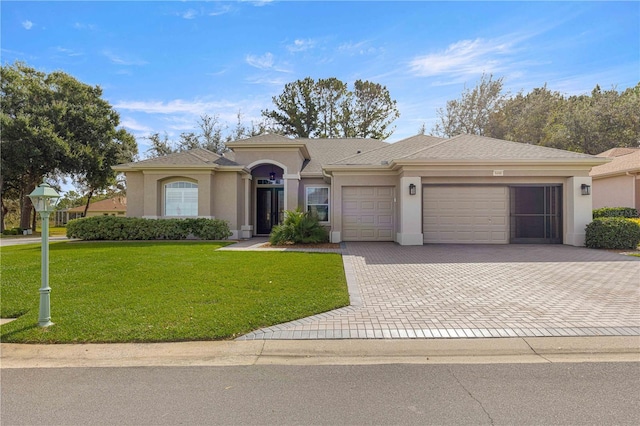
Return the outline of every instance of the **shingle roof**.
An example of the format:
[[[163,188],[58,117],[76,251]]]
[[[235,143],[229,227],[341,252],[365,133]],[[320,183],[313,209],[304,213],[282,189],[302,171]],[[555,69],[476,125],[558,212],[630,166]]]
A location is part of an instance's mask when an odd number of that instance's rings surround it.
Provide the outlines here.
[[[251,137],[246,139],[239,140],[227,143],[227,146],[233,148],[234,144],[247,143],[265,144],[284,143],[294,143],[301,140],[307,140],[305,139],[295,139],[286,137],[281,135],[265,133],[260,135]]]
[[[344,157],[339,160],[333,162],[332,164],[349,165],[380,165],[385,161],[390,162],[395,159],[402,158],[417,152],[446,141],[446,139],[424,135],[417,135],[391,144],[385,143],[376,149],[347,157]]]
[[[459,135],[451,139],[447,139],[424,135],[417,135],[369,152],[339,160],[333,163],[337,165],[379,165],[388,162],[402,160],[494,160],[498,161],[519,160],[582,159],[592,159],[593,157],[589,155],[522,143],[508,141],[473,135]]]
[[[523,143],[502,140],[480,136],[462,134],[439,143],[402,158],[408,159],[461,160],[538,160],[561,159],[594,159],[590,155]]]
[[[240,147],[245,148],[252,145],[284,145],[288,144],[296,146],[304,145],[308,154],[309,159],[304,164],[300,173],[305,176],[314,175],[320,175],[322,172],[322,166],[338,160],[342,158],[354,155],[360,152],[368,151],[389,145],[385,142],[368,138],[334,138],[328,139],[288,138],[280,135],[272,134],[266,134],[232,142],[226,145],[232,149]],[[235,158],[234,153],[224,154],[231,158]]]
[[[603,177],[609,175],[615,175],[627,173],[640,173],[640,150],[634,150],[630,154],[615,156],[611,162],[593,167],[590,173],[590,176],[595,177]]]
[[[118,168],[123,167],[151,167],[174,166],[204,166],[213,164],[224,165],[238,165],[235,162],[203,148],[197,148],[191,150],[154,158],[144,160],[137,162],[129,163],[118,166]]]
[[[110,212],[108,211],[119,212],[117,211],[126,212],[126,197],[116,197],[104,200],[89,204],[88,212]],[[84,212],[85,206],[74,207],[68,210],[70,212]]]
[[[639,148],[618,147],[620,148],[613,148],[611,149],[596,155],[596,156],[601,157],[616,157],[625,155],[630,154],[636,151],[640,150],[640,148]]]
[[[379,140],[366,138],[337,138],[333,139],[306,139],[304,140],[310,155],[311,159],[303,168],[302,175],[319,174],[322,172],[322,166],[329,164],[344,158],[378,149],[390,145],[387,143]]]

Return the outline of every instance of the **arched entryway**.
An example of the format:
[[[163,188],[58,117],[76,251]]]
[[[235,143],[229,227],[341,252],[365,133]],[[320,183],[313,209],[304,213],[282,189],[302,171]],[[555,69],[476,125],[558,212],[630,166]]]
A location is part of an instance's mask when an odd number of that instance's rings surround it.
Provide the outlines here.
[[[270,234],[273,227],[281,223],[284,218],[284,212],[286,208],[286,198],[284,181],[283,176],[285,172],[283,168],[275,164],[268,163],[257,165],[252,169],[252,173],[254,200],[254,213],[255,235],[266,235]]]

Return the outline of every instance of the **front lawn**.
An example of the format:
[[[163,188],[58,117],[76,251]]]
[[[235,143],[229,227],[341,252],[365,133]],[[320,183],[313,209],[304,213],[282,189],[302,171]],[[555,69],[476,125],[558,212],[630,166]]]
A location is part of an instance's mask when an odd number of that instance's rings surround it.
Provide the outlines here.
[[[61,242],[50,244],[51,316],[55,325],[44,329],[37,326],[40,282],[40,245],[1,247],[1,285],[0,318],[19,318],[0,327],[1,342],[44,343],[109,342],[150,342],[229,339],[259,328],[285,322],[348,305],[349,301],[341,258],[338,254],[319,253],[215,251],[225,243],[182,242],[132,242],[110,243]]]

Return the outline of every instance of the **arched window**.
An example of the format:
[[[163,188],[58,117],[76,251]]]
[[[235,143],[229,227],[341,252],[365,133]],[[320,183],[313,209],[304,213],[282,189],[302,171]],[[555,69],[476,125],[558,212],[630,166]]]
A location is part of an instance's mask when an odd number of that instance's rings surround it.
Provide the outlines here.
[[[165,185],[165,202],[164,215],[177,217],[194,216],[198,216],[198,185],[194,183],[183,181],[178,181],[176,182],[172,182]]]

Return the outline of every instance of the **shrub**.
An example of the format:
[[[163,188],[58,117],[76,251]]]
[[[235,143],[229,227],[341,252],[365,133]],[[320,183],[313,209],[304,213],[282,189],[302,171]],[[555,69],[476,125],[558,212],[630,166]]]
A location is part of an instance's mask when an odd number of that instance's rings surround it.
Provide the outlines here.
[[[638,221],[620,217],[603,217],[595,219],[586,228],[586,246],[592,248],[619,249],[636,249],[640,243],[640,224]]]
[[[222,220],[198,218],[176,219],[151,219],[105,216],[88,217],[70,221],[67,225],[67,237],[72,238],[77,238],[85,240],[151,240],[163,239],[170,240],[178,240],[193,237],[208,240],[219,240],[228,238],[232,235],[227,222]]]
[[[603,207],[605,208],[593,209],[593,219],[604,217],[617,217],[632,218],[636,218],[640,217],[638,210],[634,208],[622,207]]]
[[[6,229],[1,233],[4,235],[22,235],[23,233],[23,229],[19,227],[15,227],[10,229]]]
[[[270,239],[271,244],[277,245],[288,244],[305,244],[322,243],[328,241],[328,232],[319,222],[317,217],[307,212],[302,212],[299,208],[295,211],[285,211],[285,217],[283,223],[274,227],[271,232]]]

